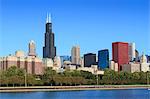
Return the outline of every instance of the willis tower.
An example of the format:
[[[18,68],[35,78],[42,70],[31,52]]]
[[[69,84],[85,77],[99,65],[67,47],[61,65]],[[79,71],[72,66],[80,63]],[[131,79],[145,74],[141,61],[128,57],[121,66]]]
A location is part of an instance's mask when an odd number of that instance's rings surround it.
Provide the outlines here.
[[[54,44],[54,39],[55,41],[54,37],[54,33],[52,32],[52,28],[51,15],[47,15],[46,23],[46,27],[45,40],[45,44],[43,48],[43,58],[52,58],[53,59],[56,55],[56,48]]]

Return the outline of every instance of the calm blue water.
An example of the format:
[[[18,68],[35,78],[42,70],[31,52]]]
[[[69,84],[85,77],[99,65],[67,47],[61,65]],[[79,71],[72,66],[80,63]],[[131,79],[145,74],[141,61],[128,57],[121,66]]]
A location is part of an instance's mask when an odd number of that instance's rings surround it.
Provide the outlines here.
[[[150,91],[149,91],[145,89],[129,89],[127,90],[95,90],[79,91],[64,91],[48,92],[33,92],[17,93],[0,93],[0,99],[150,99]]]

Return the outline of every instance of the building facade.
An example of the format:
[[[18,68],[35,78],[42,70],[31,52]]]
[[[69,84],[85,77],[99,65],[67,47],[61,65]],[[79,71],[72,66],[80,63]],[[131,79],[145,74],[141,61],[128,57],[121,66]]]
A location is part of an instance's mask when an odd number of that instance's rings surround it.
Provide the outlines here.
[[[42,61],[43,61],[43,65],[45,68],[50,67],[48,68],[53,68],[53,64],[54,66],[53,61],[51,58],[43,58]]]
[[[135,43],[129,43],[129,59],[130,61],[134,61],[136,58],[135,47]]]
[[[140,72],[141,71],[140,68],[140,64],[138,63],[128,63],[130,64],[126,64],[122,65],[122,71],[127,72],[133,73],[136,72]]]
[[[63,66],[65,60],[66,61],[71,61],[71,57],[66,55],[62,56],[60,56],[61,62],[61,66]]]
[[[80,64],[80,47],[78,46],[73,46],[71,50],[71,60],[72,64],[78,64],[76,65]]]
[[[147,62],[150,63],[150,56],[148,55],[146,55],[147,59]]]
[[[29,44],[29,51],[26,57],[25,53],[23,51],[19,50],[15,52],[15,55],[11,55],[3,57],[0,58],[0,69],[2,70],[6,70],[11,67],[14,66],[18,67],[19,68],[25,69],[28,74],[32,74],[39,75],[43,74],[43,65],[42,58],[41,60],[38,56],[37,58],[35,50],[36,49],[34,41],[31,41]]]
[[[135,60],[136,62],[140,62],[140,59],[138,50],[135,50],[135,56],[136,56]]]
[[[46,27],[45,40],[45,44],[43,48],[43,58],[52,58],[53,59],[56,55],[56,51],[55,42],[53,41],[55,41],[54,37],[54,33],[52,31],[52,27],[51,16],[47,16]]]
[[[129,55],[128,51],[129,53],[128,49],[129,51],[128,44],[129,43],[121,42],[116,42],[112,43],[112,60],[117,63],[118,63],[118,71],[122,70],[122,69],[121,65],[126,64],[130,63],[129,62]]]
[[[88,54],[84,54],[84,67],[91,67],[91,65],[95,65],[96,63],[96,54],[90,53],[86,53]]]
[[[28,56],[36,56],[36,48],[35,43],[32,39],[29,43],[28,49],[29,48]]]
[[[145,55],[143,54],[140,58],[140,62],[131,62],[128,64],[124,64],[122,67],[122,71],[131,72],[131,73],[136,72],[142,72],[140,71],[145,72],[150,71],[150,63],[147,63],[147,59]]]
[[[53,68],[56,68],[57,71],[60,67],[61,69],[61,61],[60,56],[55,56],[54,59],[54,64]]]
[[[141,71],[145,72],[150,71],[150,63],[147,63],[147,57],[143,54],[145,53],[143,53],[140,59],[140,61],[141,69],[140,67]]]
[[[109,53],[108,49],[106,49],[98,51],[98,69],[102,69],[109,68]]]
[[[19,68],[25,69],[28,74],[32,74],[39,75],[43,74],[43,68],[42,59],[38,58],[39,57],[25,56],[23,51],[16,51],[15,55],[10,55],[5,57],[1,57],[1,61],[0,64],[1,70],[6,70],[11,67],[14,66],[18,67]]]
[[[84,58],[82,56],[80,59],[80,63],[81,67],[84,67]]]
[[[109,67],[111,70],[118,71],[118,63],[115,63],[115,62],[111,60],[110,62],[109,60]]]

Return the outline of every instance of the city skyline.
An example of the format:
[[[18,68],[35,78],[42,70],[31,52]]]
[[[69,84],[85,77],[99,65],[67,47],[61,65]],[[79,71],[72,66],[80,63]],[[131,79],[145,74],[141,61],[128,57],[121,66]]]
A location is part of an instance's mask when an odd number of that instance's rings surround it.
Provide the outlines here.
[[[42,58],[42,47],[44,44],[44,33],[45,29],[44,29],[46,21],[46,16],[47,12],[52,13],[52,17],[53,29],[55,36],[56,45],[58,50],[56,55],[71,55],[71,50],[72,46],[76,45],[80,45],[81,51],[81,56],[86,53],[98,53],[98,50],[105,49],[109,49],[110,53],[112,52],[111,46],[112,42],[120,41],[127,42],[135,42],[137,50],[139,51],[139,53],[145,52],[145,54],[149,54],[149,39],[148,41],[149,34],[148,25],[149,27],[148,20],[148,10],[149,4],[147,0],[136,0],[126,1],[124,0],[117,3],[113,3],[109,0],[106,0],[111,2],[107,3],[104,1],[100,1],[94,0],[89,8],[91,0],[88,0],[85,4],[85,1],[72,1],[75,3],[74,5],[70,2],[66,0],[61,4],[63,5],[58,4],[52,0],[48,1],[46,0],[40,4],[39,0],[34,6],[40,6],[40,7],[45,5],[45,7],[38,12],[37,11],[40,10],[36,7],[36,9],[33,8],[32,11],[29,10],[35,1],[30,2],[28,6],[27,5],[28,1],[23,1],[23,3],[16,0],[12,1],[6,0],[7,1],[2,0],[1,6],[0,27],[1,47],[0,56],[4,56],[14,52],[15,51],[20,49],[27,52],[26,46],[30,40],[35,40],[37,47],[37,54]],[[35,10],[35,16],[30,13]],[[18,13],[22,8],[24,12]],[[70,6],[80,7],[76,9]],[[71,10],[77,12],[71,14]],[[106,7],[104,6],[99,7],[98,5],[102,5],[106,5]],[[63,7],[63,11],[58,7]],[[21,5],[26,5],[24,7],[20,7]],[[64,10],[69,8],[73,8],[69,10]],[[10,23],[14,23],[14,25],[10,25]],[[20,9],[17,10],[18,5]],[[46,6],[44,3],[48,3]],[[12,14],[14,11],[15,15]],[[120,5],[124,5],[123,7]],[[131,7],[131,11],[129,10]],[[91,11],[90,13],[87,11]],[[105,11],[102,10],[105,9]],[[4,43],[7,42],[7,44]]]

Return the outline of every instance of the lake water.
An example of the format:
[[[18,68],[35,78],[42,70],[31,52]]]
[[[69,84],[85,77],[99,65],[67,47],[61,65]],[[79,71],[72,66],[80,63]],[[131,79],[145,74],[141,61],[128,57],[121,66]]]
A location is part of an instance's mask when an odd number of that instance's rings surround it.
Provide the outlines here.
[[[21,93],[23,92],[19,93],[0,93],[0,99],[150,99],[150,89],[149,91],[146,89],[128,89],[126,90],[94,90],[78,91],[62,91],[46,92],[27,92]]]

